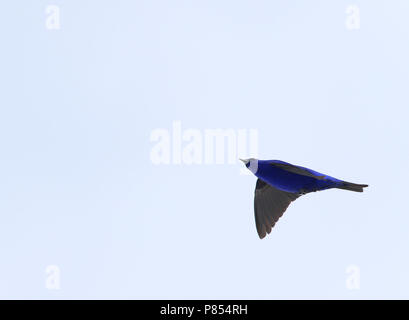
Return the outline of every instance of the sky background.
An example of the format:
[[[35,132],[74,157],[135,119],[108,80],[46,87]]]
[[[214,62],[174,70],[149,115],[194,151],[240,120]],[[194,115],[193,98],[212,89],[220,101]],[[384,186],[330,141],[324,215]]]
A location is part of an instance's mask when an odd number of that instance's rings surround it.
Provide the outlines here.
[[[409,116],[409,1],[215,1],[175,1],[7,0],[0,3],[0,220],[0,298],[47,299],[155,298],[176,299],[252,299],[321,298],[326,299],[409,298],[409,208],[408,204]],[[370,184],[363,194],[334,190],[310,194],[294,201],[268,237],[260,241],[256,233],[253,210],[254,176],[239,174],[242,164],[186,165],[154,165],[150,158],[152,132],[159,127],[171,130],[173,121],[181,121],[182,127],[200,130],[218,128],[257,129],[260,159],[278,159],[308,167],[347,181]],[[60,10],[60,30],[48,30],[46,6],[55,4]],[[348,5],[360,7],[360,29],[350,30],[346,26]],[[47,288],[46,267],[52,265],[59,267],[60,289]],[[352,265],[359,268],[359,289],[349,290],[347,267]]]

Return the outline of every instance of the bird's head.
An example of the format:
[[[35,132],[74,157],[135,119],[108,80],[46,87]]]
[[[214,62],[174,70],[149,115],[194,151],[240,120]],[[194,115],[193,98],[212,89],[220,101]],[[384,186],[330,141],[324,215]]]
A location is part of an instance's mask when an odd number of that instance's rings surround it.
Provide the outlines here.
[[[258,159],[252,158],[248,158],[250,159],[240,159],[250,171],[254,174],[257,172],[258,168]]]

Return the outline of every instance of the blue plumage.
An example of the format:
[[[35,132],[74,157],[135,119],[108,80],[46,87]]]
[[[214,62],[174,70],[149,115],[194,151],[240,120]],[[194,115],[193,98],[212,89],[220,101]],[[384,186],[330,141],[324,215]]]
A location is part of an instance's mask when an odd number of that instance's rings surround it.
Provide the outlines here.
[[[312,170],[310,169],[298,166],[294,166],[296,169],[305,170],[305,174],[311,173],[311,176],[301,174],[289,171],[284,168],[287,166],[292,166],[291,164],[278,160],[258,160],[258,169],[255,175],[272,186],[277,188],[283,191],[295,193],[305,193],[337,187],[341,185],[342,181],[337,179]],[[284,164],[285,167],[273,165],[275,164]],[[320,179],[316,178],[320,176]]]
[[[258,178],[255,191],[254,206],[256,225],[258,233],[260,238],[264,238],[266,234],[270,233],[272,228],[285,211],[291,202],[297,199],[300,196],[312,192],[335,188],[343,189],[358,192],[363,192],[363,188],[369,186],[364,184],[356,184],[341,180],[335,178],[307,168],[295,165],[279,160],[266,160],[248,159],[243,161],[248,169],[254,173]]]

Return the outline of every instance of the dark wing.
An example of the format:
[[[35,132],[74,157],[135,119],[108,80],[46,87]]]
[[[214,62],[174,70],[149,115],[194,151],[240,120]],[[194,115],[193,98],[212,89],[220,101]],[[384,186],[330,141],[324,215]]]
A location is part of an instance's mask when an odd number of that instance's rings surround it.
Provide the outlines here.
[[[292,165],[287,163],[281,163],[271,162],[270,164],[275,166],[279,168],[293,173],[310,177],[315,178],[321,180],[325,179],[325,175],[320,174],[318,173],[314,174],[314,173],[304,168],[297,166]]]
[[[297,199],[299,196],[298,194],[282,191],[271,186],[259,178],[256,185],[254,203],[255,219],[257,231],[260,238],[261,239],[271,232],[271,229],[286,210],[291,202]]]

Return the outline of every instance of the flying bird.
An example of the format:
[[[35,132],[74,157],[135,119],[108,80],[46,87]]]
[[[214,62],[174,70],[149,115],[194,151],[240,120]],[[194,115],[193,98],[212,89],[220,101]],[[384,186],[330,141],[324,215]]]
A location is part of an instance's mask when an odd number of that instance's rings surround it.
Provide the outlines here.
[[[368,187],[366,184],[357,184],[341,180],[315,171],[307,168],[295,165],[279,160],[260,160],[251,158],[246,160],[241,159],[249,170],[258,178],[255,190],[254,205],[255,221],[258,234],[261,239],[270,233],[275,224],[287,209],[290,203],[302,195],[312,192],[335,188],[358,192],[363,192],[363,188]]]

